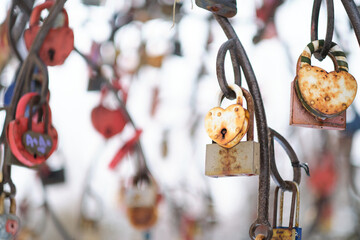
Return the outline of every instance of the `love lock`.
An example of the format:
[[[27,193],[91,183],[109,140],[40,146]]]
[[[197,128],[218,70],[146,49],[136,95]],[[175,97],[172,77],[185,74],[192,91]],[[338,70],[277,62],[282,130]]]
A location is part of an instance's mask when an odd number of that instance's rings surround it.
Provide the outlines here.
[[[206,149],[205,175],[213,177],[251,175],[258,175],[260,170],[260,148],[259,143],[253,141],[253,134],[254,128],[253,124],[254,118],[253,102],[251,94],[247,91],[234,84],[228,86],[236,92],[237,104],[230,105],[225,110],[219,107],[211,109],[207,115],[205,121],[205,126],[209,136],[217,143],[207,144]],[[242,105],[243,92],[244,93],[247,103],[248,110],[244,109]],[[240,142],[240,141],[247,132],[247,141]],[[222,98],[222,94],[220,94],[220,103]]]
[[[131,224],[137,229],[141,230],[145,230],[151,228],[157,222],[158,216],[158,206],[160,194],[158,192],[158,188],[156,183],[154,179],[150,176],[145,175],[143,178],[135,178],[133,181],[133,185],[126,189],[125,190],[124,197],[126,208],[128,218]]]
[[[7,137],[11,151],[18,160],[23,164],[30,167],[43,163],[54,152],[57,147],[58,135],[56,130],[52,125],[51,110],[47,101],[41,108],[37,109],[35,115],[33,110],[34,104],[40,100],[40,94],[32,92],[34,93],[28,93],[22,96],[17,106],[15,119],[10,122],[7,128]],[[29,105],[29,117],[25,117],[26,110]],[[40,119],[40,112],[42,112]]]
[[[5,213],[4,206],[5,197],[5,193],[0,194],[0,239],[5,240],[10,240],[14,239],[14,238],[19,231],[20,227],[20,221],[19,217],[16,216],[16,202],[14,198],[10,198],[10,209],[9,213]]]
[[[350,106],[356,96],[357,88],[357,84],[355,79],[352,75],[348,73],[348,66],[345,54],[334,42],[328,54],[333,61],[335,67],[335,71],[327,72],[321,68],[315,66],[311,66],[311,56],[313,53],[321,50],[325,40],[317,40],[308,44],[299,58],[297,66],[297,75],[292,83],[291,102],[291,108],[290,125],[294,125],[319,128],[330,129],[344,130],[346,126],[346,114],[345,110]]]
[[[124,112],[121,108],[111,109],[107,108],[104,104],[104,100],[107,90],[103,90],[101,94],[102,94],[100,104],[92,110],[91,115],[91,120],[94,127],[104,138],[108,139],[119,133],[123,130],[125,126],[128,121],[127,117]]]
[[[289,220],[289,227],[281,227],[283,218],[282,214],[284,202],[284,192],[281,192],[280,205],[280,226],[277,226],[277,217],[278,193],[280,188],[278,185],[275,190],[274,205],[273,228],[273,233],[272,240],[301,240],[302,236],[302,228],[299,227],[299,220],[300,198],[300,193],[298,184],[296,182],[286,181],[292,186],[292,190],[293,196],[292,194],[291,210]],[[293,227],[294,215],[295,213],[295,225]]]
[[[42,45],[39,51],[39,56],[46,65],[51,66],[61,65],[69,55],[74,48],[74,35],[72,29],[68,25],[68,17],[67,12],[63,8],[62,13],[64,17],[64,25],[61,27],[51,28],[46,36]],[[24,33],[24,37],[26,48],[29,50],[39,31],[41,27],[40,22],[40,15],[42,10],[51,8],[54,5],[55,1],[47,1],[42,4],[35,7],[32,12],[29,23],[30,27]]]

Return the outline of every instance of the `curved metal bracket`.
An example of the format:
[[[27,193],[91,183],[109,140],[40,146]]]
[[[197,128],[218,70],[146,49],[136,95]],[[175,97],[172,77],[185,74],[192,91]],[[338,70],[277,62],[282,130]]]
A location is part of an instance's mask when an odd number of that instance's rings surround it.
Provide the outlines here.
[[[270,160],[271,176],[274,181],[282,190],[283,191],[292,191],[293,187],[290,183],[290,185],[285,181],[283,180],[278,171],[276,164],[274,150],[274,139],[280,144],[285,151],[289,157],[293,167],[293,176],[294,174],[293,181],[300,185],[301,178],[301,174],[300,163],[297,156],[295,152],[291,146],[284,137],[274,130],[270,128],[269,129],[269,142]]]
[[[243,47],[236,33],[227,18],[214,14],[214,16],[222,28],[228,39],[232,39],[235,41],[236,55],[238,61],[244,73],[250,92],[253,97],[255,106],[255,114],[257,127],[258,137],[260,145],[260,167],[259,184],[258,207],[258,215],[256,220],[252,225],[249,232],[251,239],[255,239],[255,229],[261,226],[265,226],[267,229],[266,239],[271,239],[272,231],[268,218],[269,214],[269,202],[270,180],[269,162],[268,135],[268,131],[266,117],[261,95],[259,87],[253,70],[244,48]]]

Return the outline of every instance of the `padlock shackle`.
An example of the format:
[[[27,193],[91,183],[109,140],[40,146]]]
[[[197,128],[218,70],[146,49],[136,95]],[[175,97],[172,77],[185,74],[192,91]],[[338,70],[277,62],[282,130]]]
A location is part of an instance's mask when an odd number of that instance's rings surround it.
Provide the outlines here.
[[[16,215],[16,201],[14,197],[10,197],[10,208],[9,213],[15,215]]]
[[[242,87],[242,91],[247,103],[247,111],[248,111],[250,116],[249,119],[249,124],[247,132],[247,141],[253,141],[254,139],[254,102],[252,96],[250,92],[243,88]]]
[[[289,228],[291,229],[294,227],[299,227],[299,222],[300,200],[300,192],[299,187],[297,183],[293,181],[284,181],[293,188],[289,191],[292,192],[292,198],[290,211],[289,224]],[[278,185],[275,189],[274,201],[273,222],[273,228],[274,228],[278,227],[277,223],[278,203],[278,197],[280,188]],[[280,227],[282,227],[283,212],[283,208],[284,192],[287,190],[281,190],[280,212]],[[295,226],[293,225],[294,221],[294,214],[295,216]]]
[[[41,97],[38,93],[34,92],[30,92],[23,95],[20,99],[17,106],[15,119],[22,118],[20,117],[25,117],[26,108],[30,103],[31,100],[36,97]],[[45,114],[45,127],[44,131],[46,134],[47,129],[51,126],[52,121],[52,117],[50,108],[48,102],[47,102],[42,105],[43,110],[43,114]],[[31,106],[28,120],[28,124],[32,122],[32,108]]]
[[[42,10],[51,8],[55,3],[55,1],[49,0],[51,1],[47,1],[42,4],[39,5],[34,8],[31,14],[29,22],[30,27],[34,26],[39,25],[40,19],[40,17]],[[68,15],[65,9],[63,7],[62,12],[64,16],[64,27],[68,27]]]
[[[229,88],[233,90],[235,92],[236,98],[235,96],[237,104],[243,106],[243,92],[241,87],[240,87],[236,84],[228,84]],[[224,100],[225,94],[221,91],[223,90],[220,90],[218,96],[218,105],[220,106],[222,102],[223,98]]]
[[[0,215],[1,215],[5,213],[5,208],[4,204],[5,198],[5,194],[3,191],[0,196]]]
[[[316,40],[311,42],[307,45],[298,59],[296,71],[299,72],[300,68],[311,65],[311,56],[316,52],[317,52],[321,51],[324,45],[324,40]],[[348,72],[348,65],[346,56],[342,49],[336,44],[337,43],[332,42],[331,47],[328,54],[332,60],[334,64],[335,70],[336,72],[343,71]]]

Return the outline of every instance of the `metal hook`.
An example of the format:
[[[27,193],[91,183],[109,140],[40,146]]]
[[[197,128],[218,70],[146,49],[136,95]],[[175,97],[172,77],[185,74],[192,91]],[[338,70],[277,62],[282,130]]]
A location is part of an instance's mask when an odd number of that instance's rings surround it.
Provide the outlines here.
[[[321,61],[327,56],[329,51],[331,47],[333,34],[334,32],[334,5],[333,0],[326,0],[327,6],[327,29],[325,38],[324,45],[320,53],[321,54],[315,53],[314,56],[320,61]],[[318,40],[318,27],[319,13],[322,0],[314,0],[311,22],[311,41],[313,41]]]
[[[301,178],[301,173],[300,166],[302,165],[299,161],[297,156],[294,150],[286,139],[280,134],[271,128],[269,128],[269,143],[270,161],[271,175],[274,181],[283,191],[288,190],[286,191],[291,191],[292,187],[287,184],[282,178],[279,173],[276,164],[274,150],[274,139],[281,145],[290,159],[293,169],[293,181],[297,183],[298,184],[300,184]]]
[[[269,162],[268,139],[268,131],[266,117],[261,95],[259,87],[253,70],[244,48],[243,47],[235,31],[227,18],[214,14],[215,18],[223,30],[228,39],[233,39],[235,43],[236,53],[236,57],[243,72],[250,92],[253,97],[255,108],[255,114],[257,127],[258,137],[260,145],[260,167],[259,184],[258,207],[258,216],[257,218],[250,228],[249,233],[251,238],[255,240],[255,230],[260,226],[264,226],[268,228],[268,233],[266,239],[270,239],[272,235],[272,232],[268,218],[269,210],[270,179]]]
[[[235,85],[236,84],[241,87],[241,73],[236,54],[235,44],[236,44],[234,39],[229,39],[229,40],[222,44],[218,52],[216,62],[216,69],[218,81],[220,87],[225,97],[231,100],[235,99],[235,94],[230,88],[226,79],[224,65],[226,52],[229,51],[231,56],[231,59],[233,67],[235,81]]]

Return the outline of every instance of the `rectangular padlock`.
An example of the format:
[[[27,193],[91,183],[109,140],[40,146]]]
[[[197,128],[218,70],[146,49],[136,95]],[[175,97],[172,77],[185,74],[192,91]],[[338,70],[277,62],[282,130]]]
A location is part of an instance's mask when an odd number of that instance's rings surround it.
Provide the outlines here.
[[[248,118],[246,121],[248,125],[247,133],[247,141],[239,141],[236,145],[229,148],[224,147],[214,142],[211,144],[207,144],[206,149],[205,175],[212,177],[237,176],[251,176],[260,174],[260,144],[254,141],[254,105],[252,96],[247,90],[242,88],[241,91],[246,100],[248,110],[246,110]],[[237,99],[239,99],[240,91],[237,95]],[[233,139],[230,143],[234,141]]]
[[[245,141],[239,143],[231,148],[225,148],[215,143],[213,144],[207,144],[206,149],[205,175],[212,177],[235,176],[239,176],[244,175],[246,176],[259,175],[260,171],[260,144],[256,142],[252,141]]]
[[[328,118],[324,120],[317,118],[309,113],[302,105],[295,91],[295,79],[291,84],[291,98],[290,103],[291,101],[290,112],[290,125],[296,126],[325,129],[332,130],[345,130],[346,126],[346,113],[345,111],[338,116],[332,118]]]
[[[271,240],[301,240],[302,236],[302,228],[299,227],[299,220],[300,196],[299,187],[296,182],[286,181],[287,183],[292,185],[292,198],[290,215],[289,220],[289,226],[287,227],[282,226],[284,198],[284,191],[281,192],[280,207],[280,217],[279,226],[277,226],[277,211],[278,195],[280,187],[278,185],[275,190],[274,204],[273,227],[273,235]],[[295,225],[293,225],[294,216],[295,214]]]

